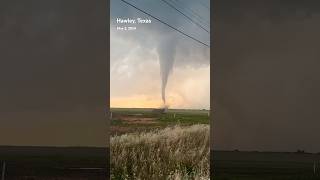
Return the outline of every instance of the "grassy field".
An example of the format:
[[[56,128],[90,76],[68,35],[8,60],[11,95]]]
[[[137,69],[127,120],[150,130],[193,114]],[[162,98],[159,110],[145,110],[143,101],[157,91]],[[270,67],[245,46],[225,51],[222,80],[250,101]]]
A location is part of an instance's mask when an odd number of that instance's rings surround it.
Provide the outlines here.
[[[209,125],[192,125],[181,127],[182,126],[169,127],[161,130],[144,133],[126,134],[119,136],[115,136],[111,138],[111,179],[193,179],[208,179],[209,175]]]
[[[283,152],[279,153],[275,152],[248,152],[226,151],[214,151],[211,155],[211,162],[213,166],[213,172],[215,180],[311,180],[320,179],[320,154],[314,154],[298,152],[287,153]]]
[[[185,110],[171,109],[164,113],[156,113],[151,109],[122,109],[112,109],[111,144],[110,150],[111,152],[111,179],[115,179],[119,180],[126,179],[174,179],[178,180],[183,179],[209,179],[209,115],[207,110]]]
[[[107,148],[71,147],[30,147],[8,146],[0,146],[0,166],[2,171],[2,162],[5,161],[6,165],[5,180],[22,180],[26,179],[31,180],[96,180],[102,180],[106,179],[108,165],[106,156],[107,152]]]
[[[111,108],[112,115],[111,120],[111,135],[119,135],[127,133],[136,132],[143,132],[156,129],[162,129],[166,127],[178,125],[184,126],[196,124],[209,124],[209,110],[195,110],[173,109],[169,109],[165,114],[155,113],[151,111],[154,109],[140,108]]]

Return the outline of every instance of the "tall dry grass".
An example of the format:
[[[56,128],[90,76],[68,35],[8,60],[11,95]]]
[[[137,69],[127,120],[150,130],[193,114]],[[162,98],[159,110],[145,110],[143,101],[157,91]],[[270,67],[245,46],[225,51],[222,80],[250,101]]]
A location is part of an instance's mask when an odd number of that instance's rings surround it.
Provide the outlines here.
[[[111,138],[111,179],[139,179],[143,180],[156,179],[173,179],[177,180],[184,179],[209,179],[209,125],[202,125],[168,127],[164,129],[151,132],[147,132],[131,134],[126,134],[119,136],[115,136]]]

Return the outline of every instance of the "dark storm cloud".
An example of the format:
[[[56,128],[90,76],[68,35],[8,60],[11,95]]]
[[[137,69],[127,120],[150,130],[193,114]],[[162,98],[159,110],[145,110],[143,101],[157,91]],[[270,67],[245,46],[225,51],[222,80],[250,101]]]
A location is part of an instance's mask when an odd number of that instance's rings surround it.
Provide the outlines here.
[[[213,61],[214,83],[214,101],[213,108],[215,109],[214,128],[213,134],[214,140],[213,148],[220,149],[262,150],[283,151],[295,151],[299,149],[316,152],[320,151],[320,146],[316,143],[320,135],[318,131],[320,116],[319,112],[320,102],[320,83],[319,62],[320,54],[318,49],[320,44],[320,1],[289,1],[263,0],[255,1],[247,0],[241,1],[231,0],[215,1],[214,18],[215,25],[214,34],[214,57]]]
[[[103,57],[106,57],[105,42],[105,22],[101,17],[103,8],[83,0],[77,1],[48,1],[35,0],[31,1],[0,1],[0,56],[1,54],[0,75],[1,88],[0,91],[0,111],[51,110],[55,109],[60,110],[69,110],[74,108],[78,105],[82,105],[88,108],[94,108],[102,105],[101,94],[105,94],[106,66],[106,60],[102,61]]]
[[[51,0],[47,1],[37,0],[24,1],[12,0],[5,0],[0,2],[0,125],[0,144],[14,145],[85,146],[105,146],[106,138],[104,113],[107,91],[107,71],[106,35],[107,27],[106,22],[107,14],[105,1],[70,0]]]

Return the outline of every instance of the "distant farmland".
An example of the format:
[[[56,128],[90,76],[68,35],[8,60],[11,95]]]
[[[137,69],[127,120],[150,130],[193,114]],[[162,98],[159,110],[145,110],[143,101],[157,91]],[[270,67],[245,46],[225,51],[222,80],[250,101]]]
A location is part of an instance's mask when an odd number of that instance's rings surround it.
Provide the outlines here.
[[[320,155],[300,152],[252,152],[230,151],[211,151],[211,160],[214,177],[215,180],[313,180],[320,179]]]
[[[196,110],[174,109],[169,109],[166,114],[153,113],[153,109],[149,108],[111,108],[111,135],[118,135],[127,133],[138,132],[142,132],[155,129],[161,129],[170,126],[174,126],[178,124],[182,126],[197,124],[209,124],[209,110]]]
[[[0,152],[1,172],[2,170],[2,162],[6,162],[5,180],[51,180],[55,179],[60,180],[102,180],[106,179],[108,171],[108,165],[106,156],[108,152],[107,148],[83,147],[39,147],[5,146],[0,146]]]

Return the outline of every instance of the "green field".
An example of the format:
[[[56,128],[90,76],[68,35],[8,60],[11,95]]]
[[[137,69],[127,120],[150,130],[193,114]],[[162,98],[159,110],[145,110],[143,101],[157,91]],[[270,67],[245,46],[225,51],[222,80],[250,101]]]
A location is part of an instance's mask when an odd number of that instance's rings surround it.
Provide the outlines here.
[[[179,125],[183,126],[195,124],[209,124],[209,111],[207,110],[170,109],[164,114],[158,113],[154,113],[152,108],[111,108],[112,115],[111,120],[111,135],[118,135],[133,132],[140,132],[152,130],[156,129],[160,129],[171,126]]]
[[[215,151],[211,153],[211,160],[215,180],[307,180],[320,179],[320,155],[316,154],[297,152],[251,152],[229,151]]]

